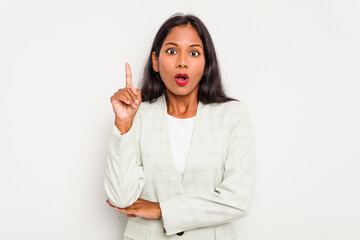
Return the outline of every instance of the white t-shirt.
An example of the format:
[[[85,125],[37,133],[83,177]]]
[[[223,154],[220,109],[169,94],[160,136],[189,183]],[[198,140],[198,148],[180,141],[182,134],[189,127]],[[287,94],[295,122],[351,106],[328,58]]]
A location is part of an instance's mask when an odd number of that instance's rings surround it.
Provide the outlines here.
[[[188,154],[190,149],[191,141],[193,130],[195,119],[196,116],[190,118],[182,119],[177,118],[172,116],[168,114],[168,118],[170,138],[173,156],[176,166],[179,172],[179,175],[181,182],[183,177]]]

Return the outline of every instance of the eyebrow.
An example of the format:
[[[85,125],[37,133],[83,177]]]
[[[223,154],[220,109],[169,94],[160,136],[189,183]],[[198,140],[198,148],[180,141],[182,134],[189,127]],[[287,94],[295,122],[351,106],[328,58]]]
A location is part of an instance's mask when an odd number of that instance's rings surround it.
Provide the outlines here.
[[[191,45],[190,46],[190,47],[194,47],[197,46],[203,48],[200,44],[193,44]],[[173,45],[178,46],[178,44],[171,42],[168,43],[163,46],[165,46],[170,44]]]

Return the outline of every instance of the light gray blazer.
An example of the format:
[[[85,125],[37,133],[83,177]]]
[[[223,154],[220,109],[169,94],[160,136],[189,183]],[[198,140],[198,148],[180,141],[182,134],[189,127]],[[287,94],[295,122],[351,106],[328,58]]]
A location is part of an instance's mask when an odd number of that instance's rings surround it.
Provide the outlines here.
[[[224,103],[206,104],[199,102],[196,115],[190,149],[182,182],[179,178],[179,174],[173,159],[169,135],[167,111],[165,96],[161,95],[154,103],[142,102],[134,118],[132,127],[123,136],[114,124],[108,145],[107,161],[104,185],[108,200],[115,206],[122,208],[130,206],[139,198],[160,203],[162,214],[161,219],[148,219],[140,217],[129,218],[124,234],[124,239],[145,240],[178,239],[199,240],[230,240],[235,239],[234,221],[248,214],[252,200],[255,177],[255,143],[254,132],[247,106],[243,101],[232,101]]]

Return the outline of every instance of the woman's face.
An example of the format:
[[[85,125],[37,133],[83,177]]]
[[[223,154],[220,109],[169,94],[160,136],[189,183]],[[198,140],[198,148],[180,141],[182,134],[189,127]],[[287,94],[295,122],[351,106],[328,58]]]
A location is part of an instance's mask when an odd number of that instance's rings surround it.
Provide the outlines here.
[[[160,74],[162,80],[169,91],[176,95],[187,95],[197,89],[200,81],[204,73],[205,65],[204,46],[195,28],[189,24],[187,25],[183,25],[177,26],[171,29],[166,37],[160,50],[159,57],[155,57],[155,50],[152,54],[153,66],[154,70]],[[178,73],[187,74],[188,78],[185,82],[183,78],[174,78]]]

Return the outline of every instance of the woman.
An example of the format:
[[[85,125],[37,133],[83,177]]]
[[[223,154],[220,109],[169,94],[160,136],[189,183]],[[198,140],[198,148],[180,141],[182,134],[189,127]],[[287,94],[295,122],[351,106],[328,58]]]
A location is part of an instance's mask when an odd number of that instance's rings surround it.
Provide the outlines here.
[[[125,214],[129,218],[123,239],[149,239],[153,240],[185,238],[193,240],[210,239],[230,240],[236,238],[232,222],[246,215],[249,211],[253,193],[255,170],[255,154],[254,133],[247,107],[243,102],[227,97],[223,90],[218,64],[212,40],[204,24],[196,16],[176,14],[169,18],[160,28],[154,40],[141,84],[141,91],[132,86],[132,78],[130,66],[126,63],[126,87],[115,92],[110,99],[115,113],[115,120],[108,147],[105,187],[108,205]]]

